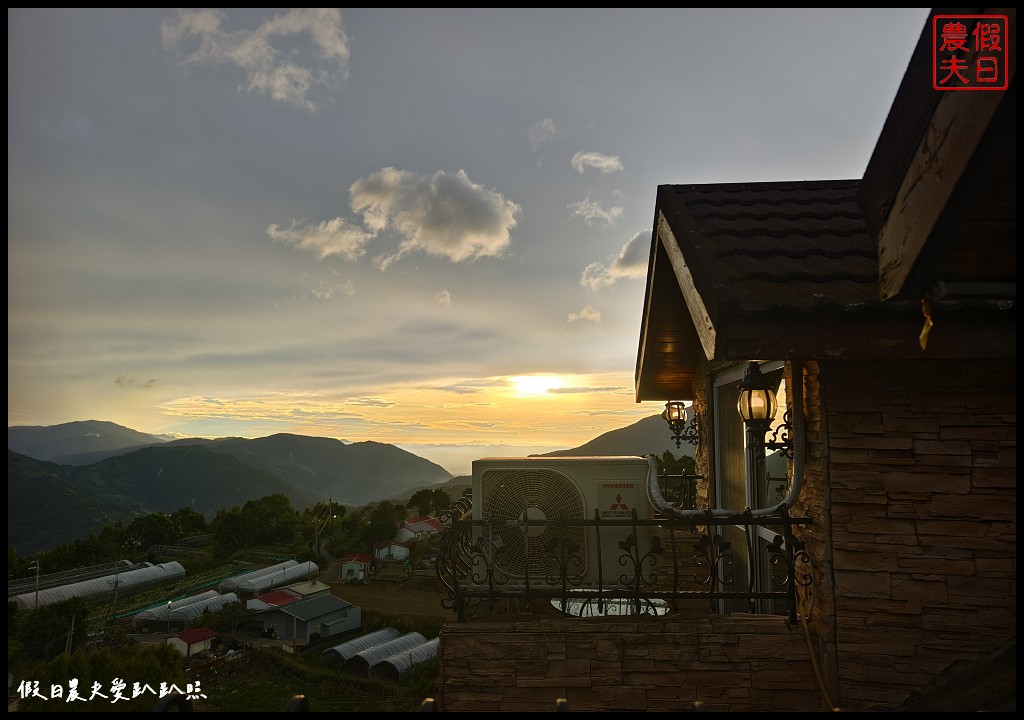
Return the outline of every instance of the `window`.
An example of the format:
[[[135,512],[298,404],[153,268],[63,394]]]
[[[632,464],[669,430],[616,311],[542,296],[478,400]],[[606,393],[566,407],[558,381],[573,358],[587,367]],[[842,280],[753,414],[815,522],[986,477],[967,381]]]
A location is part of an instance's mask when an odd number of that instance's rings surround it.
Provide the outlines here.
[[[782,451],[771,453],[760,463],[748,447],[747,432],[736,408],[740,385],[746,364],[720,373],[714,380],[713,408],[715,447],[715,509],[735,511],[775,507],[785,496],[788,485],[789,461]],[[725,567],[723,572],[731,576],[733,582],[723,588],[727,590],[744,591],[750,588],[755,592],[777,590],[772,584],[768,547],[777,534],[772,528],[735,525],[719,527],[718,531],[731,545],[732,564]],[[761,373],[770,379],[778,399],[778,409],[771,430],[782,424],[787,402],[782,361],[760,364]],[[781,602],[768,600],[727,600],[720,603],[722,612],[750,612],[787,614]]]

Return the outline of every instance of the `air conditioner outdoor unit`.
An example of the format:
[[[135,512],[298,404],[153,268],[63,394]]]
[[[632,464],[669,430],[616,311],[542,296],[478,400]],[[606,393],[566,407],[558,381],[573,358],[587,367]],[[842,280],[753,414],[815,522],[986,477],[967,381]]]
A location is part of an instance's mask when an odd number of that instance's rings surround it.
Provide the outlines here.
[[[563,567],[570,572],[570,584],[580,587],[611,589],[633,585],[638,570],[621,545],[631,534],[636,537],[639,556],[649,555],[640,572],[647,574],[655,567],[649,549],[660,528],[652,523],[633,525],[633,509],[639,521],[653,520],[654,512],[645,491],[650,467],[647,458],[636,456],[582,456],[578,457],[532,457],[486,458],[473,461],[473,521],[473,541],[478,551],[473,560],[473,571],[477,579],[489,572],[507,587],[523,586],[542,587],[559,578]],[[558,525],[559,520],[578,521],[598,519],[597,526],[580,524]],[[573,551],[573,560],[567,564],[563,550]]]

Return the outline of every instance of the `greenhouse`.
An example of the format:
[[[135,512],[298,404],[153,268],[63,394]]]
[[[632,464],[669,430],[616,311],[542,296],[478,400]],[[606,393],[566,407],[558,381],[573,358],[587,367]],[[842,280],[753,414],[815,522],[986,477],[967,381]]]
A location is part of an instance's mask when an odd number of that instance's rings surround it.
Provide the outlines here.
[[[325,650],[321,654],[321,659],[325,662],[332,664],[345,664],[358,653],[397,638],[401,635],[398,630],[390,626],[367,634]]]
[[[210,590],[205,592],[172,602],[158,604],[144,610],[134,615],[134,619],[136,623],[151,621],[166,621],[168,613],[191,604],[199,603],[212,598],[221,596],[216,590]]]
[[[183,627],[187,627],[205,611],[216,612],[231,603],[239,602],[238,594],[232,593],[221,594],[214,590],[210,590],[193,596],[176,601],[151,607],[136,614],[134,620],[136,624],[151,622],[174,622],[179,624]]]
[[[221,582],[218,586],[219,592],[237,592],[239,583],[247,581],[267,575],[280,572],[299,564],[294,560],[289,560],[284,562],[268,567],[235,576]]]
[[[319,574],[319,565],[310,561],[299,565],[291,561],[292,565],[285,568],[278,568],[275,572],[245,579],[239,579],[236,591],[240,594],[255,596],[270,589],[308,578],[315,577]]]
[[[206,611],[215,612],[230,604],[239,602],[238,596],[234,593],[226,593],[213,598],[206,599],[200,602],[187,605],[171,610],[166,617],[167,622],[180,622],[184,627],[188,627]]]
[[[345,665],[345,670],[353,674],[368,675],[376,665],[393,655],[403,652],[407,653],[414,648],[426,642],[426,638],[418,632],[410,632],[395,639],[356,653]]]
[[[128,595],[185,576],[185,568],[177,562],[169,562],[73,583],[21,594],[9,599],[17,603],[18,608],[30,609],[64,601],[76,597],[81,598],[88,603],[97,603],[107,599],[116,593],[120,595]]]
[[[398,653],[384,659],[371,668],[371,674],[376,677],[401,683],[412,679],[414,668],[437,657],[439,638],[435,638],[406,651]]]
[[[32,575],[8,582],[8,597],[30,592],[34,593],[35,589],[51,588],[141,568],[146,567],[147,563],[134,563],[128,560],[121,560],[38,576]]]

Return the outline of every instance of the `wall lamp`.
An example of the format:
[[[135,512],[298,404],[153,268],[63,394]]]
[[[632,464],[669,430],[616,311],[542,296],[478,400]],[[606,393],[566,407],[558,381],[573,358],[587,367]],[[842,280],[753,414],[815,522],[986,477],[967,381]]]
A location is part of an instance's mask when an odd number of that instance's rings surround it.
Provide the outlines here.
[[[672,438],[676,444],[677,448],[681,448],[681,443],[685,440],[694,446],[695,450],[701,443],[701,429],[698,417],[693,407],[687,408],[683,401],[667,401],[665,409],[662,413],[662,417],[669,425],[672,432]]]
[[[764,450],[782,450],[789,459],[793,458],[792,418],[789,410],[784,414],[783,423],[776,427],[768,439],[765,439],[777,412],[778,402],[770,380],[760,372],[759,364],[751,361],[747,366],[742,380],[739,386],[740,390],[737,402],[737,409],[748,431],[748,442],[760,450],[760,457],[764,458]]]

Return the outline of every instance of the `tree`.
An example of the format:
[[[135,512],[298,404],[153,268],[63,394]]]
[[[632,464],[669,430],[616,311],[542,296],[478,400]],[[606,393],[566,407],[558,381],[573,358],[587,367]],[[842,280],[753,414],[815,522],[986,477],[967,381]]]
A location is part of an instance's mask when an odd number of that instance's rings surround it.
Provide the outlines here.
[[[253,542],[253,529],[248,518],[240,507],[236,506],[229,510],[221,509],[214,518],[211,527],[214,537],[214,552],[221,557],[227,557],[237,550],[247,546]]]
[[[421,516],[429,514],[433,506],[433,490],[429,488],[425,488],[415,492],[410,499],[408,505],[417,509],[417,514]]]
[[[206,534],[209,530],[205,519],[203,515],[191,507],[186,506],[176,511],[169,516],[174,525],[179,539],[196,535]]]
[[[367,545],[375,541],[368,542],[364,539],[366,531],[366,520],[360,513],[353,513],[341,518],[331,531],[325,545],[328,552],[335,557],[342,557],[351,553],[368,551]]]
[[[51,659],[65,651],[70,635],[72,647],[79,647],[86,639],[86,619],[88,615],[87,603],[81,598],[75,597],[58,603],[52,603],[30,611],[18,610],[14,618],[14,630],[26,658]]]
[[[396,506],[387,501],[383,501],[372,510],[362,538],[370,545],[380,540],[393,537],[397,528],[396,523],[401,523],[405,518],[405,506]]]
[[[173,543],[178,537],[174,522],[170,517],[161,513],[155,513],[149,515],[138,517],[130,522],[125,531],[125,549],[133,553],[137,553],[145,551],[155,545],[164,545]]]
[[[219,610],[208,613],[204,611],[204,625],[219,633],[223,633],[234,636],[238,629],[247,618],[248,614],[244,602],[234,602],[226,605]]]
[[[695,457],[684,455],[677,458],[667,449],[658,459],[659,470],[661,474],[678,475],[694,475],[696,470]]]
[[[436,488],[431,491],[431,508],[435,516],[440,514],[449,508],[452,503],[449,493],[440,488]]]
[[[254,532],[258,542],[278,543],[282,542],[289,543],[293,541],[296,532],[300,526],[300,518],[298,512],[293,508],[289,499],[283,493],[275,493],[259,499],[247,502],[243,508],[243,512],[254,527]]]

